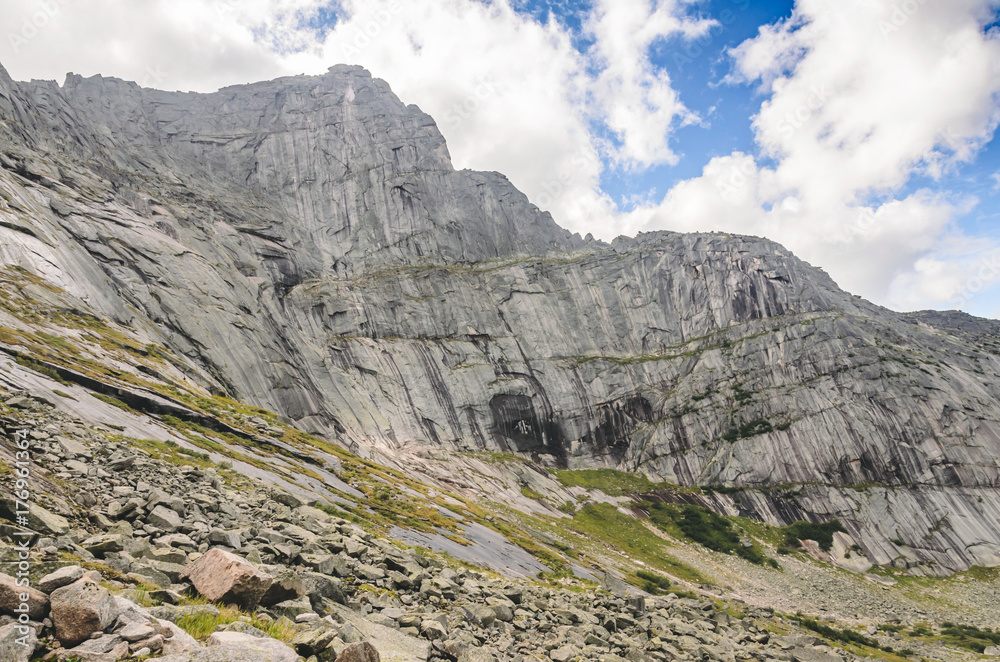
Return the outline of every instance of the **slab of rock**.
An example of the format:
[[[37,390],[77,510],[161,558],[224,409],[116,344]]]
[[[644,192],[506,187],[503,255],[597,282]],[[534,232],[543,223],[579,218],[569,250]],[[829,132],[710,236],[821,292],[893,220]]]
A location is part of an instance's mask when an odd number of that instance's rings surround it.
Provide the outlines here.
[[[156,628],[149,622],[144,623],[140,622],[132,622],[116,633],[119,636],[126,641],[131,643],[147,639],[155,635],[157,632]]]
[[[163,620],[158,620],[157,623],[163,630],[165,635],[162,652],[165,656],[176,655],[181,655],[199,648],[200,644],[192,636],[175,624],[169,621]]]
[[[82,578],[85,572],[81,566],[75,565],[60,568],[40,579],[37,583],[37,588],[45,593],[51,593],[57,589],[64,587],[77,581]]]
[[[28,614],[31,619],[37,621],[42,619],[49,612],[49,598],[43,593],[35,588],[17,585],[17,579],[8,575],[0,574],[0,613],[18,616],[23,597],[27,596]]]
[[[175,511],[163,505],[157,505],[146,517],[147,523],[169,533],[176,532],[182,523],[180,515]]]
[[[238,632],[216,632],[209,636],[207,643],[209,650],[216,648],[227,651],[231,656],[223,659],[241,659],[235,656],[247,655],[246,659],[256,662],[297,662],[298,654],[289,646],[275,639],[256,637],[252,635]]]
[[[458,662],[496,662],[497,658],[493,651],[487,648],[468,648],[461,653],[458,658]]]
[[[114,621],[118,614],[118,607],[112,595],[107,590],[85,577],[74,583],[56,590],[51,594],[51,616],[56,632],[56,636],[64,647],[70,648],[86,640],[93,634],[104,630]]]
[[[239,533],[235,531],[230,531],[219,528],[215,528],[210,530],[208,539],[210,543],[227,546],[233,549],[239,549],[241,546],[241,541]]]
[[[380,662],[380,655],[373,645],[366,641],[350,644],[345,647],[337,658],[335,662]]]
[[[247,561],[236,555],[217,548],[213,548],[185,568],[182,576],[190,580],[200,595],[213,602],[219,601],[248,609],[255,608],[272,583],[272,576],[261,571]]]
[[[58,536],[65,535],[71,528],[68,519],[51,512],[36,504],[28,503],[27,527],[39,533]],[[0,517],[12,521],[18,521],[16,512],[17,508],[15,502],[9,499],[0,499]]]
[[[0,628],[0,660],[7,662],[28,662],[38,644],[36,633],[33,628],[13,623]]]
[[[129,645],[119,636],[112,634],[106,634],[86,641],[73,648],[59,650],[57,656],[59,660],[72,660],[76,662],[112,662],[125,658],[129,652]]]
[[[399,630],[374,623],[360,614],[347,607],[330,603],[334,618],[349,625],[355,630],[359,637],[352,642],[367,641],[373,645],[382,657],[393,662],[427,662],[431,652],[431,644],[426,640],[411,636]]]

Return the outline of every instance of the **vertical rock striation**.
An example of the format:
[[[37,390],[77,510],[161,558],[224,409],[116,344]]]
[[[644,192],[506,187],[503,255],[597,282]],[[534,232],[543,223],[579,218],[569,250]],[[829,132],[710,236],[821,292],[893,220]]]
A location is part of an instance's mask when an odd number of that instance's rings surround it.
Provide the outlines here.
[[[28,268],[75,295],[82,305],[155,334],[202,367],[209,387],[278,411],[306,429],[387,452],[423,445],[518,452],[567,467],[612,466],[684,483],[747,487],[744,497],[715,505],[776,522],[838,516],[875,558],[949,569],[1000,562],[1000,339],[995,323],[944,313],[897,314],[842,292],[827,275],[765,239],[717,234],[650,233],[605,244],[567,233],[499,174],[456,170],[433,120],[358,67],[336,66],[323,76],[296,76],[204,94],[158,92],[112,78],[68,76],[66,82],[13,83],[0,68],[0,261]],[[796,504],[752,490],[779,484],[804,485]],[[905,549],[885,542],[894,535],[908,542]]]

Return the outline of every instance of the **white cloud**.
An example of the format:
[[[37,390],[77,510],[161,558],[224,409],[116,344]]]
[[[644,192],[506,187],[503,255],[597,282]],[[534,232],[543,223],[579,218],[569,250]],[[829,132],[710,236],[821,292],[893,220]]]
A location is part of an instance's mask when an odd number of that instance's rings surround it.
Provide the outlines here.
[[[615,160],[630,168],[641,168],[660,163],[676,163],[677,157],[668,145],[672,126],[677,120],[682,124],[695,123],[699,118],[684,106],[665,71],[653,67],[646,53],[655,41],[670,35],[682,35],[690,39],[704,36],[718,22],[711,19],[696,20],[683,17],[676,1],[662,2],[653,7],[648,0],[625,2],[618,0],[599,0],[585,28],[596,39],[590,55],[602,69],[593,88],[598,106],[608,126],[618,138],[620,146],[612,152]]]
[[[1000,88],[1000,38],[982,31],[996,2],[962,0],[946,3],[857,0],[832,3],[821,0],[800,0],[791,18],[768,27],[733,51],[738,77],[758,84],[766,97],[752,123],[761,155],[773,160],[767,168],[743,153],[711,160],[699,178],[678,184],[658,207],[636,212],[647,217],[646,228],[714,228],[764,235],[781,242],[808,261],[823,266],[845,288],[894,307],[905,308],[944,304],[958,295],[968,259],[966,252],[946,254],[941,247],[966,241],[951,222],[976,201],[922,190],[896,200],[895,196],[915,173],[937,178],[957,163],[967,161],[991,138],[997,125]]]

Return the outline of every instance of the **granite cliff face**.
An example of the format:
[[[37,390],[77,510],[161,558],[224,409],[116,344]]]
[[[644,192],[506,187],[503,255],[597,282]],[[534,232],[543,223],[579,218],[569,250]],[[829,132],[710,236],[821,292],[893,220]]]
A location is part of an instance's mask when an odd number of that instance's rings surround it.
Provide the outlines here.
[[[870,560],[937,571],[1000,563],[1000,336],[996,323],[946,313],[896,314],[841,291],[827,275],[765,239],[717,234],[652,233],[601,244],[565,232],[499,174],[455,170],[434,121],[360,68],[339,66],[318,77],[299,76],[201,94],[159,92],[111,78],[69,76],[65,82],[13,82],[0,67],[0,263],[25,267],[79,299],[79,307],[143,330],[192,362],[191,377],[241,400],[278,411],[299,426],[351,446],[404,455],[428,447],[516,452],[555,466],[620,468],[679,483],[740,487],[715,496],[712,507],[777,523],[839,517]]]

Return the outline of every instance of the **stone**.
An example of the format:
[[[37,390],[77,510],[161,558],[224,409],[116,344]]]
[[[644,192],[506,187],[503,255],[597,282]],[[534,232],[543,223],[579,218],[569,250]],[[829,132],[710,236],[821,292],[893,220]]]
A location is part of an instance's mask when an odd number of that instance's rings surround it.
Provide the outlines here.
[[[305,584],[300,574],[295,572],[286,570],[273,576],[272,582],[267,590],[260,600],[260,604],[265,607],[271,606],[287,600],[293,600],[306,595],[306,591]]]
[[[148,622],[132,622],[115,633],[126,641],[131,643],[147,639],[156,634],[156,629]]]
[[[239,549],[242,545],[239,533],[235,531],[229,531],[217,528],[213,528],[209,533],[209,542],[218,545],[224,545],[233,549]]]
[[[174,655],[183,655],[187,653],[198,649],[200,645],[192,636],[175,624],[169,621],[163,620],[158,620],[157,625],[161,628],[165,635],[162,651],[163,655],[167,656]]]
[[[448,633],[446,626],[439,622],[438,620],[429,619],[421,622],[420,627],[420,631],[421,635],[431,640],[445,639]]]
[[[36,584],[39,590],[45,593],[51,593],[55,590],[73,583],[82,578],[85,571],[81,566],[75,565],[62,567],[43,577]]]
[[[458,657],[456,662],[497,662],[497,657],[495,652],[487,648],[471,647],[464,650]]]
[[[33,502],[28,502],[27,507],[27,514],[23,515],[26,519],[28,528],[38,533],[58,536],[65,535],[71,528],[68,520],[64,517],[51,512]],[[0,517],[14,522],[18,521],[18,507],[14,500],[8,499],[0,499]]]
[[[262,662],[297,662],[298,654],[291,647],[275,639],[255,637],[244,633],[234,632],[216,632],[208,637],[207,644],[209,648],[218,648],[234,654],[253,656],[246,659]]]
[[[19,580],[8,575],[0,574],[0,613],[17,617],[21,612],[22,598],[26,598],[26,602],[29,616],[32,620],[39,621],[49,613],[50,604],[49,597],[40,591],[29,586],[22,586],[18,585]]]
[[[102,534],[88,538],[81,543],[82,547],[95,556],[99,558],[104,558],[106,554],[113,553],[118,553],[124,550],[128,540],[127,536],[120,534]]]
[[[291,643],[297,652],[304,657],[308,657],[312,655],[318,655],[327,649],[336,637],[336,632],[331,629],[323,627],[318,627],[300,632],[296,635]]]
[[[366,641],[347,645],[336,659],[336,662],[380,662],[381,659],[379,653],[371,643]]]
[[[147,523],[169,533],[176,532],[180,527],[182,522],[179,514],[175,511],[163,505],[157,505],[146,517]]]
[[[113,662],[127,656],[129,651],[129,644],[116,635],[108,634],[93,637],[72,648],[58,650],[57,655],[60,660],[72,660],[76,662]]]
[[[38,646],[38,641],[35,629],[29,626],[13,623],[0,627],[0,660],[7,662],[28,662]]]
[[[57,638],[64,647],[70,648],[89,638],[94,633],[103,631],[114,621],[118,614],[118,608],[114,599],[108,590],[85,577],[72,584],[55,590],[51,595],[51,615]]]
[[[236,605],[245,609],[255,608],[272,583],[272,577],[236,555],[213,547],[206,554],[190,564],[185,568],[183,576],[191,581],[198,593],[210,601],[218,601]]]
[[[579,649],[572,645],[564,645],[549,652],[550,659],[554,662],[568,662],[579,654]]]

